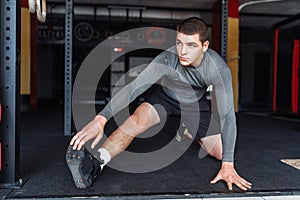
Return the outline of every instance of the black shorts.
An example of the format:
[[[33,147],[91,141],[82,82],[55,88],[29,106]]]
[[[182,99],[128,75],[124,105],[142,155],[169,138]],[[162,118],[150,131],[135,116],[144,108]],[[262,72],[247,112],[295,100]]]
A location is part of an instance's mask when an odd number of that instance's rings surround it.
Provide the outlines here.
[[[208,129],[211,117],[211,113],[209,104],[205,96],[197,102],[192,104],[188,104],[180,103],[170,97],[160,88],[155,91],[151,96],[146,98],[146,102],[150,103],[157,111],[160,118],[161,119],[165,118],[170,115],[180,116],[180,123],[183,123],[187,128],[191,135],[192,134],[195,141],[197,141],[201,138],[205,137]]]

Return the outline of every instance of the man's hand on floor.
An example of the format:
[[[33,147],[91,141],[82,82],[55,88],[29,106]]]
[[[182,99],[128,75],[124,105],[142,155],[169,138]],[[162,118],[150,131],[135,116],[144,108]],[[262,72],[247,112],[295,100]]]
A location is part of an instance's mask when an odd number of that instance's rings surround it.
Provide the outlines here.
[[[211,181],[211,184],[215,184],[216,183],[220,180],[224,180],[227,184],[228,189],[231,190],[233,189],[233,184],[234,184],[238,187],[244,191],[246,191],[249,189],[251,189],[251,186],[252,184],[244,179],[245,178],[240,177],[234,168],[233,163],[228,162],[224,162],[223,161],[222,166],[216,177]]]

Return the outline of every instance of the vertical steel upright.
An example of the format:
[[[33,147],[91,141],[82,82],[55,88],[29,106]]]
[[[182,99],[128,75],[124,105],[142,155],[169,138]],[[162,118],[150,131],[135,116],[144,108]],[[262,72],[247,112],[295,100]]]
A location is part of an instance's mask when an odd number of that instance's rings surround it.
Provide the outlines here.
[[[228,0],[221,0],[221,22],[220,20],[221,26],[221,51],[220,53],[222,57],[226,62],[227,60],[227,50],[228,32]]]
[[[73,27],[73,0],[66,0],[65,3],[65,56],[65,89],[64,110],[64,135],[68,136],[71,135],[72,113],[72,100],[71,102],[72,96],[72,59]]]
[[[0,69],[0,86],[1,100],[3,109],[2,120],[0,126],[0,139],[2,150],[2,168],[0,174],[0,187],[2,188],[15,186],[19,184],[19,130],[19,98],[20,90],[19,92],[20,52],[20,33],[21,1],[5,0],[1,0],[0,7],[1,12],[0,39],[0,45],[1,53],[0,58],[1,62]]]

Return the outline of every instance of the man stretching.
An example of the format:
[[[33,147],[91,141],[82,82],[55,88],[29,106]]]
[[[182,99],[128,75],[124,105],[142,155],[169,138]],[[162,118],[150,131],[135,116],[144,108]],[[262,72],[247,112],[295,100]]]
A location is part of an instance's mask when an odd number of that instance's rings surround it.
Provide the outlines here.
[[[158,55],[135,80],[119,91],[99,114],[72,138],[66,154],[66,159],[77,188],[88,188],[92,183],[93,179],[102,168],[114,157],[126,149],[136,136],[142,133],[151,127],[158,124],[166,113],[170,115],[181,115],[182,121],[193,138],[197,142],[206,150],[208,154],[222,161],[222,166],[217,175],[211,182],[213,184],[223,179],[226,183],[230,191],[234,184],[245,191],[251,188],[251,183],[239,176],[234,167],[234,151],[236,139],[236,122],[234,110],[231,77],[230,69],[219,55],[209,48],[208,33],[208,27],[202,19],[195,17],[191,17],[182,21],[177,28],[176,47],[171,48]],[[92,139],[91,149],[99,143],[103,136],[104,128],[108,120],[125,107],[131,102],[138,96],[147,90],[151,84],[158,82],[163,86],[136,108],[133,114],[113,132],[98,150],[100,156],[95,160],[83,146],[86,142]],[[207,135],[211,114],[210,107],[205,97],[205,93],[209,85],[213,86],[215,96],[213,104],[216,105],[220,128],[220,132]]]

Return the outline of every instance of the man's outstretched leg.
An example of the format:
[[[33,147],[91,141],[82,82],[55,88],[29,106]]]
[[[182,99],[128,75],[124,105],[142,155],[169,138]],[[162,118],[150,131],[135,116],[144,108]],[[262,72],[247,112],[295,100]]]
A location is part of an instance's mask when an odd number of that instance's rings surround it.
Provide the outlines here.
[[[142,103],[128,119],[117,129],[112,133],[104,143],[101,148],[102,148],[106,149],[109,153],[111,157],[114,157],[126,149],[136,136],[142,133],[151,127],[159,123],[160,122],[160,118],[157,112],[153,106],[151,104],[147,103]]]
[[[114,157],[118,154],[125,150],[136,136],[153,126],[160,122],[160,118],[156,110],[151,104],[147,103],[142,103],[128,119],[118,128],[113,132],[98,151],[100,153],[99,157],[101,162],[98,163],[101,168],[110,161],[110,159]],[[66,157],[68,165],[73,177],[74,181],[76,187],[81,188],[89,188],[93,181],[85,181],[87,178],[84,177],[94,177],[93,173],[97,171],[94,168],[95,160],[88,151],[84,150],[85,148],[78,150],[73,150],[71,145],[67,151]],[[68,154],[68,150],[71,150],[72,154]],[[80,156],[84,156],[84,158],[92,158],[90,159],[84,159]]]

